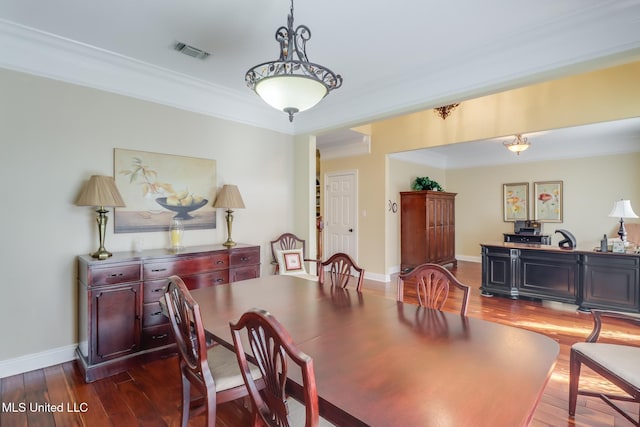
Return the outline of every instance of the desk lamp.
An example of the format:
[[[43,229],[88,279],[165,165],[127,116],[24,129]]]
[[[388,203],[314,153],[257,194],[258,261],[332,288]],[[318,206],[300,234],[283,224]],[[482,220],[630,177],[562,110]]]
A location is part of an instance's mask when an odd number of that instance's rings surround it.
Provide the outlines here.
[[[227,247],[233,247],[237,243],[233,241],[231,237],[233,217],[233,209],[245,208],[243,201],[237,186],[235,185],[224,185],[222,189],[219,192],[213,205],[214,208],[226,208],[227,236],[228,236],[227,240],[223,245]]]
[[[638,218],[638,217],[633,210],[630,203],[630,200],[625,200],[621,199],[621,200],[615,202],[613,208],[610,213],[609,217],[620,217],[620,226],[618,232],[618,234],[623,242],[627,240],[626,239],[627,233],[624,226],[624,218]]]
[[[102,260],[106,259],[113,254],[105,249],[104,245],[106,226],[108,219],[106,215],[109,212],[104,207],[124,207],[125,204],[116,186],[114,178],[109,176],[92,175],[75,202],[77,206],[97,206],[97,222],[99,234],[99,249],[90,256]]]

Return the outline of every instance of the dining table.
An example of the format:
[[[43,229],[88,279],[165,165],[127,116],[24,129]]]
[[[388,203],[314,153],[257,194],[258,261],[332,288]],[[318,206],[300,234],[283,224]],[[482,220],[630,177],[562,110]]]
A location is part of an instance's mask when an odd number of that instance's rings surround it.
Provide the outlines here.
[[[219,343],[231,349],[233,345],[229,324],[238,320],[243,313],[252,308],[266,309],[281,322],[299,348],[313,359],[321,415],[339,426],[441,426],[454,427],[471,426],[512,427],[528,425],[553,369],[559,350],[558,343],[542,334],[454,313],[430,309],[373,294],[324,284],[299,276],[271,275],[249,280],[193,290],[191,294],[199,305],[205,331]],[[301,397],[301,374],[291,369],[288,380],[292,397]]]

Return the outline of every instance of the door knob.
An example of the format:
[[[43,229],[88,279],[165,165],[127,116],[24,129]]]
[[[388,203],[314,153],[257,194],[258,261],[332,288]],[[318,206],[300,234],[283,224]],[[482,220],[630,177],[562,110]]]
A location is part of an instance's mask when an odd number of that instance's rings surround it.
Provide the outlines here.
[[[353,232],[353,228],[351,228],[347,231],[352,232]]]

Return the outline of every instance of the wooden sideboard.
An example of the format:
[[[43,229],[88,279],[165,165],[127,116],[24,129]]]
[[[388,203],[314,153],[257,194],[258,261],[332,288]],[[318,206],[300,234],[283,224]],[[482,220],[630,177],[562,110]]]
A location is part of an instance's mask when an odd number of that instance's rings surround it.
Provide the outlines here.
[[[594,308],[624,311],[640,312],[640,254],[601,253],[590,250],[568,250],[545,245],[506,243],[482,244],[482,283],[481,290],[484,295],[500,294],[516,298],[522,296],[575,304],[586,310]]]
[[[455,199],[456,193],[452,193],[426,190],[428,191],[419,191],[401,192],[401,271],[406,271],[424,263],[448,264],[450,263],[457,264],[455,257]]]
[[[189,289],[193,289],[260,277],[260,246],[240,244],[230,249],[220,245],[189,247],[177,252],[164,249],[151,250],[138,253],[126,252],[116,253],[107,260],[98,260],[87,255],[78,256],[79,345],[76,352],[80,367],[87,383],[125,370],[136,364],[176,353],[168,318],[160,310],[159,299],[164,295],[169,275],[180,275]]]

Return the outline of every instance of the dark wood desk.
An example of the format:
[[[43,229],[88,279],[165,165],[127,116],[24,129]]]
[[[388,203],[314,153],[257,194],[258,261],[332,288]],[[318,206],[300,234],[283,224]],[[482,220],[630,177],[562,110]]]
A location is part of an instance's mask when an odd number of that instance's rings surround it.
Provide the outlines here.
[[[273,313],[288,330],[299,347],[313,358],[322,415],[342,425],[400,426],[475,426],[510,427],[527,425],[553,368],[560,347],[550,338],[524,330],[472,318],[462,318],[458,314],[434,311],[369,294],[333,288],[292,276],[268,276],[262,278],[191,291],[201,308],[205,329],[224,345],[232,348],[229,320],[236,321],[242,313],[253,307],[263,308]],[[291,377],[294,385],[301,380],[295,375]]]

